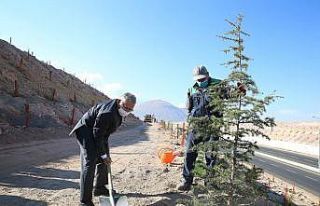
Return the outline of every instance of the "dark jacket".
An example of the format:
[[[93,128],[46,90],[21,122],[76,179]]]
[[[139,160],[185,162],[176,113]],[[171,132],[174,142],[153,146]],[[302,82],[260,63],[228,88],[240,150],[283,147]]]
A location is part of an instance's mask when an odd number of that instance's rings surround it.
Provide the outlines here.
[[[122,118],[118,111],[118,101],[121,100],[114,99],[116,100],[109,100],[105,102],[96,105],[88,110],[82,117],[78,122],[69,135],[71,135],[77,130],[82,127],[86,127],[92,131],[92,138],[94,138],[97,150],[97,154],[100,156],[104,154],[109,154],[108,139],[111,134],[116,131],[116,129],[120,126],[122,122]]]
[[[211,85],[212,86],[219,84],[221,81],[222,80],[211,78],[210,76],[207,88],[204,88],[203,91],[199,90],[199,87],[197,83],[196,82],[193,86],[193,89],[196,91],[192,94],[188,94],[188,98],[187,107],[189,114],[189,116],[194,117],[202,117],[208,115],[210,115],[210,109],[208,108],[210,100],[210,98],[208,93],[208,89]]]

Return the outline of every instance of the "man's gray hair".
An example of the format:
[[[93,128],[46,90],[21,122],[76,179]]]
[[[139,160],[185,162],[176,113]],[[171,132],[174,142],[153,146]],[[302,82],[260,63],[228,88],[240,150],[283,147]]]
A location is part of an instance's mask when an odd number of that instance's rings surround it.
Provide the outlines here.
[[[121,100],[123,100],[126,101],[124,100],[131,102],[131,103],[136,104],[136,96],[128,92],[124,93],[121,97]]]

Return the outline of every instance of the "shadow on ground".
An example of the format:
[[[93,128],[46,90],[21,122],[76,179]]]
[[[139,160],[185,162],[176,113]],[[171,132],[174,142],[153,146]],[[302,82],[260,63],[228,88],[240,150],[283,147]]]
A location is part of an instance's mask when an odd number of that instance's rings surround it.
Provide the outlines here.
[[[75,155],[79,155],[79,147],[75,137],[71,137],[73,138],[59,139],[54,144],[45,142],[40,144],[36,143],[27,154],[23,153],[22,155],[28,155],[28,158],[21,158],[20,150],[24,150],[28,148],[20,147],[16,149],[13,147],[10,151],[20,159],[15,162],[15,164],[1,165],[7,169],[1,173],[0,180],[0,186],[6,187],[10,192],[10,188],[17,188],[17,192],[24,189],[30,190],[35,189],[42,189],[52,191],[57,191],[72,188],[79,189],[79,182],[80,172],[68,169],[62,169],[39,167],[49,162],[54,163],[63,163],[65,158]],[[130,132],[126,129],[122,130],[113,137],[110,138],[111,142],[111,147],[115,147],[125,145],[131,145],[136,144],[142,141],[148,141],[149,139],[146,131],[148,126],[142,125]],[[8,193],[4,194],[0,196],[0,205],[4,205],[8,206],[13,205],[48,205],[44,202],[26,199],[22,197],[11,195]]]
[[[151,204],[148,204],[148,206],[165,206],[174,205],[176,204],[178,200],[185,199],[189,200],[190,199],[191,199],[190,195],[183,194],[179,193],[170,192],[168,193],[152,194],[134,193],[128,193],[120,194],[126,196],[129,198],[131,197],[136,198],[140,198],[159,197],[163,197],[165,198],[158,201]]]
[[[79,178],[80,174],[78,171],[66,170],[57,169],[49,168],[43,168],[31,167],[30,169],[17,172],[18,173],[12,173],[10,176],[0,179],[0,185],[3,186],[17,188],[34,188],[50,190],[58,190],[70,188],[79,188],[79,184],[77,182],[71,181]]]
[[[35,200],[26,199],[22,197],[17,196],[5,195],[0,195],[0,201],[1,205],[10,206],[47,206],[48,204],[46,202]]]
[[[264,200],[259,200],[257,201],[257,205],[264,205],[275,206],[282,205],[295,206],[299,206],[290,201],[290,197],[285,197],[284,195],[275,193],[274,191],[268,190],[267,195],[268,197],[268,201]]]

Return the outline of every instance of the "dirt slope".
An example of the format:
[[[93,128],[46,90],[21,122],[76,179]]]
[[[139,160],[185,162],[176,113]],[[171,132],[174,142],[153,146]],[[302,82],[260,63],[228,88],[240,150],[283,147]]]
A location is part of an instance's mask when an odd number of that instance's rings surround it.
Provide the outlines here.
[[[22,142],[45,139],[51,139],[66,136],[70,129],[82,115],[88,109],[96,103],[108,99],[108,97],[89,85],[81,81],[74,76],[54,67],[47,63],[39,60],[29,52],[23,51],[5,41],[0,39],[0,145],[11,143]],[[136,121],[132,115],[127,121]]]
[[[266,134],[270,136],[271,139],[297,143],[301,144],[318,146],[318,140],[320,133],[320,122],[277,122],[277,126],[273,128],[271,128],[265,129]]]

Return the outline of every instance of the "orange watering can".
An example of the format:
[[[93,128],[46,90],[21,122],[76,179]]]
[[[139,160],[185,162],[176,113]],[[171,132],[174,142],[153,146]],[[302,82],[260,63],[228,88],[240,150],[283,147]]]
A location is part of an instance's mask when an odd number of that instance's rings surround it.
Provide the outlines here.
[[[160,148],[158,151],[158,156],[160,159],[161,163],[168,164],[172,163],[175,158],[175,157],[180,155],[180,152],[176,151],[172,150],[174,149],[168,148]]]

